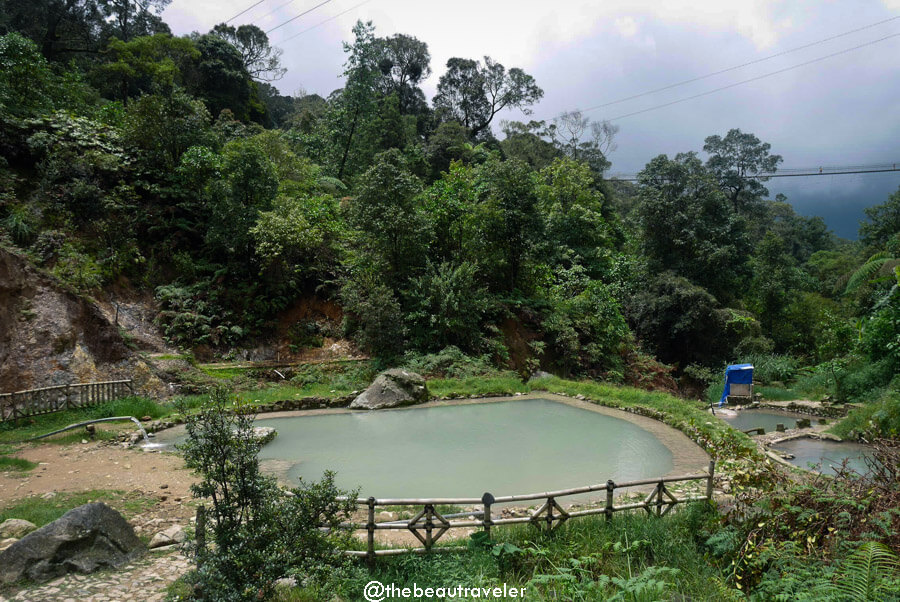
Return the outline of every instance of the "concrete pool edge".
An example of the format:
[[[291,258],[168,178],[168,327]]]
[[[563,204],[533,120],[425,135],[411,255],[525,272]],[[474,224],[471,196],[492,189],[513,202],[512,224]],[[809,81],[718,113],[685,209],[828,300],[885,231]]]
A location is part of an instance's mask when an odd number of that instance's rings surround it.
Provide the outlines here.
[[[672,454],[672,469],[664,475],[653,475],[661,477],[679,476],[689,474],[699,474],[706,471],[710,458],[706,451],[683,432],[656,419],[621,409],[613,408],[590,401],[547,392],[539,392],[509,396],[471,397],[445,400],[433,400],[420,404],[402,407],[378,410],[352,410],[348,408],[329,408],[267,412],[256,415],[261,419],[270,419],[337,414],[365,413],[374,411],[380,412],[412,411],[426,408],[519,401],[526,400],[543,399],[625,420],[650,433]]]

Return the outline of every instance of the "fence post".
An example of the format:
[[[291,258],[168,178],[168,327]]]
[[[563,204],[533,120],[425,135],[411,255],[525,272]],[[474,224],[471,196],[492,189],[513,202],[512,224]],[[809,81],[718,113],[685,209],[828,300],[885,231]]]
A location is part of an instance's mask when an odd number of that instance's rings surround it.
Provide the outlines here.
[[[493,524],[491,512],[491,507],[495,500],[494,496],[487,492],[482,496],[483,510],[483,519],[484,531],[490,538],[491,528],[492,524]]]
[[[663,497],[663,493],[665,489],[664,481],[659,481],[657,488],[657,516],[662,516]]]
[[[715,460],[712,460],[709,462],[708,473],[706,488],[706,496],[708,501],[713,502],[714,470],[715,472]]]
[[[367,501],[368,509],[367,532],[367,563],[370,570],[374,569],[376,556],[375,555],[374,541],[375,525],[375,497],[369,497]]]
[[[606,486],[606,497],[605,518],[607,521],[611,519],[613,511],[613,495],[615,487],[615,483],[611,480],[608,480]]]

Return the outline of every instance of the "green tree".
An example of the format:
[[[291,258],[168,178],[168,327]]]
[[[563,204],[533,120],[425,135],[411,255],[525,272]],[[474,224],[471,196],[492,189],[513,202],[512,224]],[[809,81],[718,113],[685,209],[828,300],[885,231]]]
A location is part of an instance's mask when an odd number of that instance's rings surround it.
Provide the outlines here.
[[[442,178],[433,183],[424,193],[422,203],[424,215],[429,225],[431,243],[429,247],[429,256],[440,262],[452,261],[461,258],[475,259],[469,255],[473,249],[473,240],[475,236],[475,224],[472,216],[478,200],[478,183],[476,174],[474,169],[459,162],[453,162]]]
[[[748,211],[763,197],[768,196],[768,191],[762,183],[768,180],[762,174],[775,172],[782,160],[782,156],[770,154],[771,145],[760,141],[756,136],[750,133],[744,133],[739,129],[731,129],[724,138],[717,135],[706,137],[703,150],[710,155],[705,166],[714,174],[723,190],[728,196],[734,208],[741,211]]]
[[[604,197],[594,186],[595,181],[590,167],[585,163],[567,158],[558,160],[540,172],[542,181],[538,189],[542,212],[547,223],[546,238],[554,264],[571,266],[572,262],[584,266],[589,276],[595,279],[607,274],[612,265],[613,238],[603,214]]]
[[[267,82],[281,79],[287,71],[281,66],[281,56],[284,52],[279,48],[270,45],[268,37],[264,31],[255,25],[247,24],[236,27],[222,23],[215,26],[210,33],[221,38],[233,46],[240,54],[244,68],[251,78]]]
[[[421,182],[410,171],[403,155],[396,149],[377,155],[374,165],[364,172],[358,194],[349,207],[350,222],[359,232],[359,245],[385,266],[387,282],[393,287],[400,287],[409,277],[414,267],[422,264],[422,251],[427,243],[423,238],[424,220],[419,209],[418,196],[422,188]]]
[[[71,59],[78,59],[96,52],[99,48],[100,29],[103,17],[97,0],[33,0],[26,2],[19,0],[0,0],[0,30],[4,33],[17,32],[35,42],[40,53],[49,61],[67,61]]]
[[[723,310],[716,299],[709,292],[684,278],[670,272],[665,272],[654,277],[636,294],[627,300],[627,315],[635,333],[642,344],[654,352],[662,362],[684,366],[692,364],[711,365],[725,360],[731,346],[730,335],[727,324],[731,314],[727,310]]]
[[[678,154],[673,160],[663,154],[653,159],[639,174],[640,192],[637,213],[641,228],[640,243],[652,272],[672,271],[687,278],[723,298],[732,297],[745,270],[749,247],[743,220],[735,212],[709,170],[704,167],[694,152]]]
[[[888,202],[865,209],[866,221],[860,224],[859,235],[864,244],[874,247],[881,247],[885,245],[894,237],[900,234],[900,188],[889,197]]]
[[[56,93],[56,80],[46,61],[32,41],[17,33],[10,33],[0,37],[0,108],[3,112],[16,117],[29,117],[48,110],[54,106],[54,97]]]
[[[397,95],[401,115],[427,113],[427,103],[419,85],[431,75],[430,56],[427,44],[412,36],[401,34],[396,34],[389,37],[376,39],[376,51],[378,55],[377,67],[383,76],[376,86],[383,96]]]
[[[512,159],[519,159],[529,164],[533,169],[540,170],[548,166],[561,155],[560,150],[552,141],[552,134],[544,121],[532,121],[525,123],[514,121],[501,121],[501,129],[506,137],[500,142],[501,149],[505,156]]]
[[[229,408],[229,395],[221,389],[214,392],[198,413],[182,406],[188,438],[180,447],[187,466],[199,473],[200,481],[191,486],[193,496],[211,501],[210,519],[203,537],[211,536],[214,546],[192,548],[197,570],[187,576],[197,600],[254,601],[272,599],[278,578],[293,577],[311,582],[342,563],[339,551],[349,544],[349,533],[339,528],[341,522],[348,520],[355,506],[356,492],[343,492],[334,485],[334,473],[326,472],[319,482],[302,483],[300,487],[282,490],[274,478],[261,474],[258,457],[261,443],[253,427],[254,416],[241,406]]]
[[[784,241],[773,232],[769,232],[759,244],[750,264],[753,275],[749,289],[749,298],[752,309],[758,315],[764,334],[776,342],[776,351],[782,352],[787,351],[797,331],[787,318],[787,309],[800,291],[812,287],[807,274],[797,267],[796,262],[788,253]]]
[[[207,233],[208,248],[237,265],[245,268],[244,275],[249,276],[254,252],[251,229],[257,222],[260,212],[269,210],[278,192],[279,185],[276,168],[255,139],[238,139],[226,144],[222,151],[221,179],[209,182],[206,195],[209,211],[209,229]]]
[[[173,0],[96,0],[100,13],[103,17],[102,28],[105,38],[115,37],[126,42],[136,37],[161,33],[170,33],[168,26],[163,22],[159,15]]]
[[[144,164],[162,174],[168,173],[179,165],[183,153],[193,146],[209,146],[214,144],[210,131],[210,115],[203,103],[192,98],[183,91],[176,89],[167,94],[150,94],[144,95],[130,103],[127,109],[124,127],[124,139],[134,147],[143,151],[142,158]]]
[[[217,35],[206,34],[198,37],[193,41],[200,52],[200,58],[197,65],[198,77],[197,84],[190,89],[205,102],[210,112],[214,117],[218,117],[221,111],[228,109],[240,120],[264,121],[265,106],[258,99],[256,84],[252,80],[244,65],[244,59],[235,47]]]
[[[489,134],[489,127],[496,114],[505,109],[517,108],[527,115],[531,112],[530,107],[543,97],[543,91],[535,82],[534,78],[519,68],[510,68],[508,72],[503,65],[486,56],[483,63],[471,59],[453,58],[448,60],[446,73],[440,78],[434,100],[435,109],[444,121],[452,119],[462,123],[475,138],[483,132]]]
[[[381,73],[378,67],[378,47],[371,22],[365,23],[358,21],[353,30],[355,38],[353,44],[344,43],[344,50],[348,56],[344,66],[345,87],[330,99],[331,108],[324,123],[336,155],[334,161],[337,177],[342,180],[346,174],[352,175],[364,171],[373,153],[369,139],[373,132],[369,126],[378,108],[377,96],[374,91]]]
[[[525,278],[527,268],[538,260],[539,245],[543,238],[544,224],[539,208],[537,190],[537,176],[526,163],[514,160],[502,162],[494,159],[483,166],[481,173],[485,183],[486,195],[479,208],[477,217],[483,238],[486,243],[484,261],[493,273],[492,283],[496,290],[511,292],[517,289],[527,290],[529,285]]]
[[[174,37],[168,34],[157,34],[153,36],[142,36],[126,42],[113,38],[107,46],[108,61],[98,66],[92,76],[98,88],[111,98],[116,98],[126,103],[130,98],[144,93],[155,92],[163,94],[171,94],[176,85],[183,87],[192,82],[195,76],[193,72],[200,53],[190,39]]]
[[[482,324],[488,305],[487,292],[478,281],[477,265],[466,262],[456,265],[445,263],[429,264],[422,275],[410,280],[407,304],[409,310],[407,317],[410,324],[410,340],[415,347],[424,351],[437,351],[451,345],[470,351],[479,348],[482,337]]]

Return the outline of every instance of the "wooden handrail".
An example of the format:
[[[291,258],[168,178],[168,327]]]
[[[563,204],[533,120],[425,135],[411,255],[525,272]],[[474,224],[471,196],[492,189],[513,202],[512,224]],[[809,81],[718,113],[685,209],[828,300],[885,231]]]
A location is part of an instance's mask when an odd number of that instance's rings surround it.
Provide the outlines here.
[[[605,515],[608,520],[616,512],[641,509],[661,517],[678,504],[713,500],[713,484],[715,472],[715,461],[710,461],[706,474],[662,477],[616,483],[610,480],[605,483],[547,492],[496,497],[487,492],[482,498],[356,498],[354,503],[367,509],[367,523],[341,523],[337,528],[353,531],[366,530],[366,550],[343,551],[346,555],[364,557],[371,567],[378,556],[437,551],[443,552],[467,548],[458,546],[434,547],[435,542],[449,529],[480,527],[490,536],[491,527],[527,523],[550,530],[570,519],[593,515]],[[375,550],[375,532],[381,530],[410,530],[426,547]],[[606,491],[606,502],[603,506],[576,511],[567,511],[557,502],[557,498],[599,491]],[[494,504],[545,499],[543,504],[527,516],[493,519],[491,508]],[[449,520],[436,511],[435,505],[481,505],[484,509],[481,520]],[[407,521],[394,520],[380,523],[375,522],[375,509],[379,506],[422,506],[423,510]],[[643,501],[616,506],[613,494],[614,490],[654,484],[654,489]],[[666,483],[705,481],[705,495],[677,498],[667,488]],[[337,498],[345,502],[349,498]],[[424,538],[419,531],[427,533]]]

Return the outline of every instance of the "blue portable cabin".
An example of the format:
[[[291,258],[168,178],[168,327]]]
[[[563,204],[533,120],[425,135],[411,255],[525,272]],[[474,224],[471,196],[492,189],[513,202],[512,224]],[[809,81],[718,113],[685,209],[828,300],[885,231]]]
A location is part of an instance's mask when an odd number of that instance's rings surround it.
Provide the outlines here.
[[[733,365],[728,365],[725,372],[725,387],[719,405],[724,405],[730,396],[743,397],[752,397],[753,371],[754,368],[752,364],[737,364]]]

